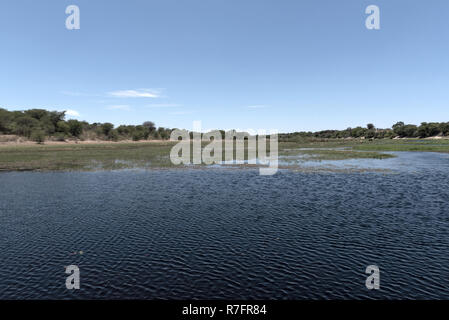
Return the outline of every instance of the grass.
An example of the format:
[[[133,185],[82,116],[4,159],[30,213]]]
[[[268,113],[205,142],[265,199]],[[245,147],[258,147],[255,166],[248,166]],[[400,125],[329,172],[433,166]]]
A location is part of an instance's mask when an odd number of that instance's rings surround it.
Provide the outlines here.
[[[48,170],[94,170],[103,169],[110,170],[130,168],[168,167],[172,166],[168,156],[173,143],[168,142],[166,143],[129,143],[107,144],[95,144],[91,145],[83,144],[62,146],[58,145],[4,146],[0,147],[0,171]]]
[[[390,158],[394,157],[394,155],[377,152],[360,151],[346,150],[339,150],[331,149],[327,150],[319,149],[313,148],[315,149],[304,150],[306,149],[287,151],[285,150],[279,154],[282,155],[301,155],[306,160],[314,160],[312,161],[321,160],[336,160],[359,159],[364,159],[368,158],[373,159],[383,159]]]
[[[363,144],[357,145],[353,147],[354,150],[375,151],[398,151],[421,152],[434,152],[449,153],[449,140],[435,140],[413,139],[408,139],[406,140],[381,140],[370,143]]]
[[[449,153],[449,139],[440,139],[436,140],[426,139],[387,139],[368,141],[370,140],[352,139],[348,140],[340,139],[306,139],[293,142],[287,142],[281,143],[284,147],[315,148],[351,148],[352,150],[375,151],[407,151],[430,152],[438,152]]]
[[[160,142],[156,143],[120,143],[53,145],[26,145],[0,146],[0,171],[16,171],[39,170],[47,171],[58,170],[111,170],[133,168],[169,168],[176,167],[170,162],[169,154],[174,142]],[[421,140],[417,139],[383,140],[370,141],[366,140],[314,140],[311,139],[293,142],[279,142],[279,156],[301,155],[308,160],[338,160],[367,158],[382,159],[394,156],[381,151],[407,151],[440,152],[449,153],[449,140]]]

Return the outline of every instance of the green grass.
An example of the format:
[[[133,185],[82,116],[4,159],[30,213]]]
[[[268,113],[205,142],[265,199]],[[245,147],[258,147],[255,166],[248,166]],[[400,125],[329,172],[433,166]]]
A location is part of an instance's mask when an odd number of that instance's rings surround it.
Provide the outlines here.
[[[375,141],[371,143],[360,144],[353,147],[354,150],[375,151],[399,151],[422,152],[436,152],[449,153],[449,140],[428,140],[409,139],[405,140],[383,140]]]
[[[364,159],[368,158],[373,159],[383,159],[395,157],[394,155],[377,152],[362,151],[342,150],[325,150],[319,149],[313,148],[315,149],[304,150],[284,151],[280,152],[280,155],[299,155],[303,156],[303,159],[307,161],[336,160],[359,159]]]
[[[109,170],[131,168],[169,167],[172,166],[169,157],[169,153],[173,143],[168,142],[164,143],[129,143],[107,144],[98,144],[88,145],[84,144],[63,146],[57,145],[14,146],[0,147],[0,171],[35,170],[96,170],[100,169]]]
[[[179,167],[172,164],[169,157],[173,142],[162,142],[158,143],[120,143],[53,145],[28,145],[0,146],[0,171],[41,170],[45,171],[54,170],[109,170],[133,168],[168,168]],[[372,141],[364,140],[316,140],[311,139],[294,142],[279,142],[279,156],[302,155],[307,160],[338,160],[367,158],[382,159],[393,156],[382,151],[398,151],[449,152],[449,140],[430,140],[408,139],[392,140],[388,139]],[[304,150],[297,150],[304,147]]]
[[[279,143],[285,148],[349,148],[353,150],[381,152],[390,151],[405,151],[428,152],[436,152],[449,153],[449,139],[437,139],[433,140],[419,139],[399,139],[395,140],[391,139],[374,140],[374,141],[355,139],[350,140],[336,139],[323,140],[313,139],[308,139],[292,142]]]

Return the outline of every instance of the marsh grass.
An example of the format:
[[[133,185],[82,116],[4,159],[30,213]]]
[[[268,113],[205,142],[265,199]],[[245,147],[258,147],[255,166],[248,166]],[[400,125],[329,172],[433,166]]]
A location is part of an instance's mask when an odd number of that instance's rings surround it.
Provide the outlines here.
[[[101,170],[110,170],[136,168],[148,169],[153,168],[178,168],[184,166],[174,166],[169,159],[170,151],[175,142],[119,143],[95,144],[45,145],[26,145],[0,146],[0,171],[20,171],[37,170],[46,171],[61,170],[65,171],[78,170],[88,171]],[[408,139],[392,140],[387,139],[374,141],[352,140],[307,140],[295,142],[279,142],[279,157],[295,155],[302,156],[307,160],[339,160],[368,158],[373,159],[383,159],[393,157],[393,155],[382,153],[382,151],[400,151],[449,152],[449,140],[430,140]],[[247,149],[243,158],[247,161]]]
[[[58,145],[6,146],[0,147],[0,170],[4,171],[25,170],[96,170],[100,169],[109,170],[130,168],[169,167],[172,165],[169,159],[169,153],[173,143],[168,142],[166,143],[134,143],[102,144],[89,145],[85,144],[62,146]]]
[[[302,149],[300,150],[289,150],[281,153],[281,155],[286,155],[290,156],[295,155],[300,155],[304,160],[309,161],[334,160],[361,159],[384,159],[396,157],[394,155],[377,152],[362,151],[344,150],[337,150],[310,149],[308,150]]]

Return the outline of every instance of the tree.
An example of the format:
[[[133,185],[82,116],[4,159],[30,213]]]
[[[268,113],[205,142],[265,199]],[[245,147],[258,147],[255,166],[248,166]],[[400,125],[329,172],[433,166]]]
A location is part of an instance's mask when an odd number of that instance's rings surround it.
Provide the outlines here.
[[[29,116],[35,119],[39,120],[49,116],[49,112],[43,109],[31,109],[24,112],[24,113]]]
[[[10,133],[11,129],[11,125],[13,122],[13,117],[12,113],[4,109],[0,108],[0,132],[3,133]]]
[[[70,130],[70,126],[64,121],[59,121],[56,126],[56,131],[59,132],[66,134],[69,134]]]
[[[372,123],[368,123],[370,124],[367,124],[367,129],[370,130],[374,130],[375,128],[375,127]]]
[[[31,133],[34,129],[39,127],[39,122],[38,120],[27,115],[21,115],[20,117],[16,119],[14,128],[15,127],[13,132],[18,135],[27,136],[25,137],[30,137]]]
[[[132,136],[132,140],[134,141],[138,141],[142,139],[143,139],[143,135],[141,131],[140,131],[137,130],[133,132]]]
[[[118,130],[111,130],[108,135],[109,139],[116,142],[119,140],[119,135],[117,131]]]
[[[151,121],[147,121],[143,123],[143,127],[147,128],[150,132],[151,132],[155,131],[156,127],[155,128],[155,123]]]
[[[447,123],[440,123],[439,128],[441,133],[445,136],[449,135],[449,122],[445,122]]]
[[[146,139],[145,140],[149,138],[150,132],[148,128],[143,126],[144,125],[139,125],[141,126],[136,126],[134,131],[133,134],[133,139],[134,141],[136,137],[137,140]],[[138,136],[138,139],[137,138]]]
[[[366,129],[359,126],[360,127],[357,127],[353,129],[352,130],[352,136],[356,138],[358,138],[364,136],[365,136]]]
[[[103,125],[102,123],[101,129],[104,135],[109,136],[109,133],[113,130],[114,126],[113,124],[109,123],[104,123]]]
[[[401,132],[401,136],[406,137],[416,137],[417,135],[417,126],[415,125],[406,125],[402,127]]]
[[[50,120],[56,128],[58,123],[62,121],[63,122],[65,118],[65,113],[66,111],[59,112],[57,111],[52,111],[54,112],[50,112],[49,115]]]
[[[159,127],[157,131],[158,134],[161,139],[165,140],[169,138],[170,137],[170,133],[168,129],[161,127]]]
[[[31,133],[31,140],[37,142],[39,144],[43,143],[45,140],[45,132],[42,130],[36,130]]]
[[[422,122],[418,129],[418,133],[419,137],[423,138],[428,137],[435,136],[439,134],[440,132],[439,124],[437,123],[432,123]]]
[[[403,132],[404,122],[398,122],[392,126],[392,128],[395,134],[399,135],[400,136],[404,135],[403,134]]]
[[[69,127],[69,131],[71,135],[75,137],[79,137],[83,131],[83,128],[82,123],[77,120],[69,120],[67,123]]]

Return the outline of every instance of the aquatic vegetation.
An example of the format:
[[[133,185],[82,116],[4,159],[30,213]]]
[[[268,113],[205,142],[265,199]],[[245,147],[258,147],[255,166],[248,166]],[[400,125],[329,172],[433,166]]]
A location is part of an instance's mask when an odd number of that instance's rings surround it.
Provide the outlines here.
[[[80,170],[87,171],[138,168],[148,169],[157,168],[181,168],[185,166],[174,166],[170,160],[170,151],[175,142],[119,143],[48,145],[6,145],[0,146],[0,171],[18,171],[39,170],[43,171],[62,170],[67,171]],[[306,139],[299,142],[279,142],[279,158],[288,164],[292,163],[311,161],[362,159],[387,159],[395,156],[385,151],[424,151],[449,153],[449,140],[402,139],[396,140],[387,139],[371,141],[338,139],[322,140]],[[245,152],[244,159],[236,159],[243,162],[238,165],[245,166],[244,160],[247,160],[248,152]],[[198,165],[198,167],[205,167],[205,165]]]

